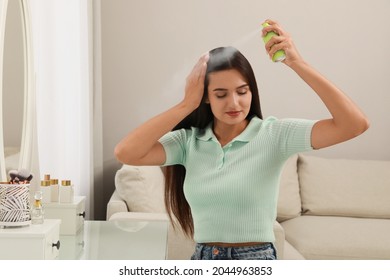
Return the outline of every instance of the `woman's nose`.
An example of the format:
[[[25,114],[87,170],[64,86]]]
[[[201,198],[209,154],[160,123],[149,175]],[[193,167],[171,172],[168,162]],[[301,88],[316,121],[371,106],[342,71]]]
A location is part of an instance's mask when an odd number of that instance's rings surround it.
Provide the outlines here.
[[[233,106],[238,105],[239,99],[238,95],[235,93],[233,94],[231,94],[229,101],[231,106],[232,104]]]

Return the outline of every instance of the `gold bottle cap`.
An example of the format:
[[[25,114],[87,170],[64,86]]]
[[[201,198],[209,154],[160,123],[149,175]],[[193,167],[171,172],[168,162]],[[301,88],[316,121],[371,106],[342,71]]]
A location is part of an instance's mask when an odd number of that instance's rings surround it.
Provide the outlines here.
[[[50,181],[50,174],[45,174],[44,177],[45,182],[46,181]]]
[[[71,186],[71,180],[62,180],[61,185],[64,186]]]
[[[41,186],[44,187],[50,186],[50,181],[48,180],[42,180],[41,182]]]
[[[58,179],[50,179],[50,184],[53,185],[57,185],[58,183]]]

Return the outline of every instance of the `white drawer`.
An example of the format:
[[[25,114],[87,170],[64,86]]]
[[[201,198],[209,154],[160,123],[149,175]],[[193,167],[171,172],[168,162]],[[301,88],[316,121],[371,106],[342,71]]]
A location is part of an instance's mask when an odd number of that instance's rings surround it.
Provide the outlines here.
[[[61,226],[57,227],[55,227],[47,237],[45,240],[45,245],[44,243],[45,249],[45,259],[52,259],[50,260],[57,259],[59,256],[59,251],[61,250],[60,235],[60,228]]]
[[[59,235],[60,225],[61,221],[57,219],[55,220],[46,219],[43,224],[20,227],[12,227],[0,229],[0,259],[16,260],[20,259],[29,260],[52,260],[58,258],[60,248]]]
[[[74,260],[83,259],[84,249],[85,244],[84,235],[84,228],[81,228],[76,235],[61,235],[60,237],[61,245],[61,249],[59,253],[59,259],[62,260]]]
[[[85,196],[75,196],[73,202],[69,203],[59,203],[61,202],[45,203],[43,205],[44,211],[44,215],[45,219],[61,219],[61,223],[60,232],[61,235],[76,235],[82,227],[84,223],[85,217]]]

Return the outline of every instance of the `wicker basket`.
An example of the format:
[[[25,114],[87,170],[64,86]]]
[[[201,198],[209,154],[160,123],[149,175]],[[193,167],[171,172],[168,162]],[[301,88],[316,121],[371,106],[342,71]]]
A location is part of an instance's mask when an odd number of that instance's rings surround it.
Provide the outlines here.
[[[22,226],[31,224],[30,205],[30,193],[29,188],[30,184],[14,184],[0,183],[0,226]]]

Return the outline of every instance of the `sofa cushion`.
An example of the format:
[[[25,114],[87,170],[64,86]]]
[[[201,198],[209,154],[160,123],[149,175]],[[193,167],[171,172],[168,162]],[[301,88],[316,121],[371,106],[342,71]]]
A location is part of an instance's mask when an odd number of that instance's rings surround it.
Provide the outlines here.
[[[298,178],[297,167],[297,163],[298,155],[292,155],[286,162],[283,168],[280,180],[280,185],[278,202],[277,207],[277,221],[281,222],[285,220],[300,216],[301,212],[301,203],[299,183]]]
[[[389,201],[390,195],[390,161],[351,160],[345,159],[329,159],[310,156],[304,156],[300,155],[298,162],[298,172],[301,191],[302,208],[303,214],[318,215],[349,216],[354,217],[385,218],[390,218],[390,205]]]
[[[130,211],[135,212],[165,212],[164,199],[163,201],[164,193],[163,195],[164,185],[164,176],[160,167],[156,166],[137,166],[123,165],[122,168],[117,171],[115,177],[115,183],[116,189],[120,196],[127,204]]]
[[[390,220],[386,219],[378,219],[362,218],[315,216],[304,215],[281,223],[282,227],[284,228],[286,240],[295,248],[307,259],[311,259],[340,260],[345,259],[349,260],[358,259],[390,259],[390,239],[389,235],[390,229]]]

